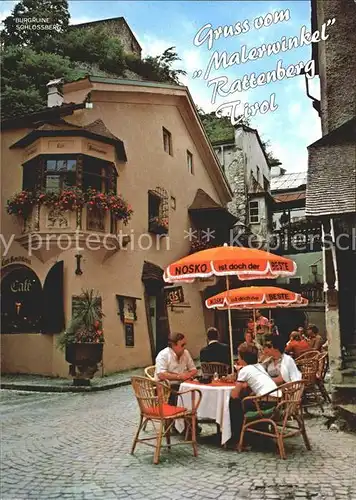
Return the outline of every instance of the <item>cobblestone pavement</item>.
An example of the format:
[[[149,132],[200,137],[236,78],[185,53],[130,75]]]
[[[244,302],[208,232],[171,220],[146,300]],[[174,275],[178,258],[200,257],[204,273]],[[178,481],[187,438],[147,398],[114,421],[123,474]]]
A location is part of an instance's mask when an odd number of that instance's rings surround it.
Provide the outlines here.
[[[222,449],[206,435],[214,431],[214,426],[204,425],[199,447],[199,457],[193,458],[191,446],[174,447],[171,452],[163,451],[161,463],[155,467],[152,462],[153,449],[139,444],[133,457],[129,452],[138,419],[138,409],[130,386],[99,393],[34,393],[2,391],[2,477],[1,500],[46,499],[120,499],[151,500],[220,499],[225,500],[240,499],[271,500],[275,499],[356,500],[356,436],[327,430],[323,418],[307,419],[307,429],[313,449],[307,452],[300,437],[295,437],[286,442],[287,460],[280,460],[273,446],[268,449],[241,453]]]

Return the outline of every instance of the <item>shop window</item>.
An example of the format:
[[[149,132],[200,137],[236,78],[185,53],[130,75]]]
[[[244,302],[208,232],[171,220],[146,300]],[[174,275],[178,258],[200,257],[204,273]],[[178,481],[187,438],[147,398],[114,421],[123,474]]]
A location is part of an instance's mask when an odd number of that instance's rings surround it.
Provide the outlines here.
[[[192,153],[190,153],[187,149],[187,161],[188,171],[190,174],[194,174],[193,161],[193,157]]]
[[[172,144],[172,136],[170,132],[166,129],[163,127],[162,126],[163,134],[163,141],[164,151],[170,154],[171,155],[173,155]]]
[[[257,201],[250,201],[249,204],[249,217],[250,223],[259,223],[260,218],[259,211],[259,202]]]
[[[42,330],[42,316],[43,298],[42,287],[39,278],[32,270],[25,266],[16,266],[5,275],[1,282],[1,313],[2,333],[40,333]]]

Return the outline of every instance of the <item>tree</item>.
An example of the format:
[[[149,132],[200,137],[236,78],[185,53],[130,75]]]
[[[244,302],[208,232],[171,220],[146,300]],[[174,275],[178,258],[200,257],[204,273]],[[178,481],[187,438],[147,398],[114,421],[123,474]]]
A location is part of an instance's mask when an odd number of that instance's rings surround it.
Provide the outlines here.
[[[263,141],[261,140],[262,145],[265,153],[268,159],[269,164],[271,167],[274,166],[278,166],[282,164],[280,160],[274,157],[274,155],[270,148],[271,148],[270,142],[269,140],[265,141]]]
[[[119,38],[103,25],[80,27],[68,26],[69,19],[68,4],[67,0],[23,0],[16,4],[11,15],[4,20],[5,27],[1,35],[3,49],[1,82],[2,90],[2,118],[11,117],[43,109],[46,105],[47,82],[55,78],[63,78],[65,82],[72,81],[88,74],[100,76],[126,78],[126,70],[130,69],[143,79],[179,84],[179,76],[187,74],[182,70],[172,68],[174,63],[180,60],[173,47],[168,48],[159,56],[153,57],[149,56],[142,60],[124,52]],[[45,30],[40,28],[49,25],[57,27],[52,30]],[[21,19],[28,28],[21,30]],[[25,21],[27,17],[35,22]],[[37,30],[32,28],[39,25]]]
[[[175,47],[174,46],[165,50],[161,55],[153,57],[149,56],[142,60],[137,57],[130,54],[126,56],[126,61],[128,68],[148,80],[172,83],[179,85],[180,83],[179,77],[187,75],[184,70],[176,69],[172,67],[175,62],[181,60],[176,52],[174,51]]]
[[[235,127],[231,124],[230,116],[225,116],[217,117],[215,112],[205,113],[201,108],[197,107],[198,113],[203,124],[207,134],[212,144],[222,141],[234,141],[235,133]],[[248,125],[248,119],[242,119],[241,124]]]
[[[79,78],[85,76],[85,72],[78,70],[69,58],[50,53],[41,52],[37,52],[30,48],[10,46],[3,51],[1,61],[2,70],[1,79],[2,93],[1,98],[2,118],[8,118],[37,111],[46,107],[47,91],[46,85],[51,79],[63,77],[67,81],[71,81]]]
[[[2,34],[2,41],[4,45],[29,46],[34,48],[45,38],[58,37],[58,34],[63,33],[68,27],[70,17],[67,0],[23,0],[15,5],[11,15],[6,18],[3,23],[4,27]],[[33,26],[37,26],[36,30]]]

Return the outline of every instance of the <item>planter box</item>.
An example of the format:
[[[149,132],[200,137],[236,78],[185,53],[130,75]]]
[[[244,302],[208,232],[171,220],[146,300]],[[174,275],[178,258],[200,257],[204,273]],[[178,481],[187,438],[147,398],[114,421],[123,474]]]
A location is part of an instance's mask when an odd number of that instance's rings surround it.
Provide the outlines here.
[[[73,343],[66,346],[65,354],[65,358],[68,363],[79,366],[84,365],[91,366],[101,362],[103,353],[103,343]]]
[[[149,232],[156,234],[167,234],[168,232],[168,228],[154,221],[150,221],[149,224]]]

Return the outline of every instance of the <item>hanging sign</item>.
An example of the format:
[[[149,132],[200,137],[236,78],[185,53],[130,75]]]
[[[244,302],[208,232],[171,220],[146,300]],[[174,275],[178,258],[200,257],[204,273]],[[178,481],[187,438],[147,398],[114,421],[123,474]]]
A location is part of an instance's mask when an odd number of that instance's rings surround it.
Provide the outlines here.
[[[165,296],[166,304],[168,305],[172,305],[182,303],[184,302],[184,297],[183,288],[182,286],[179,286],[175,287],[171,287],[165,290]]]

